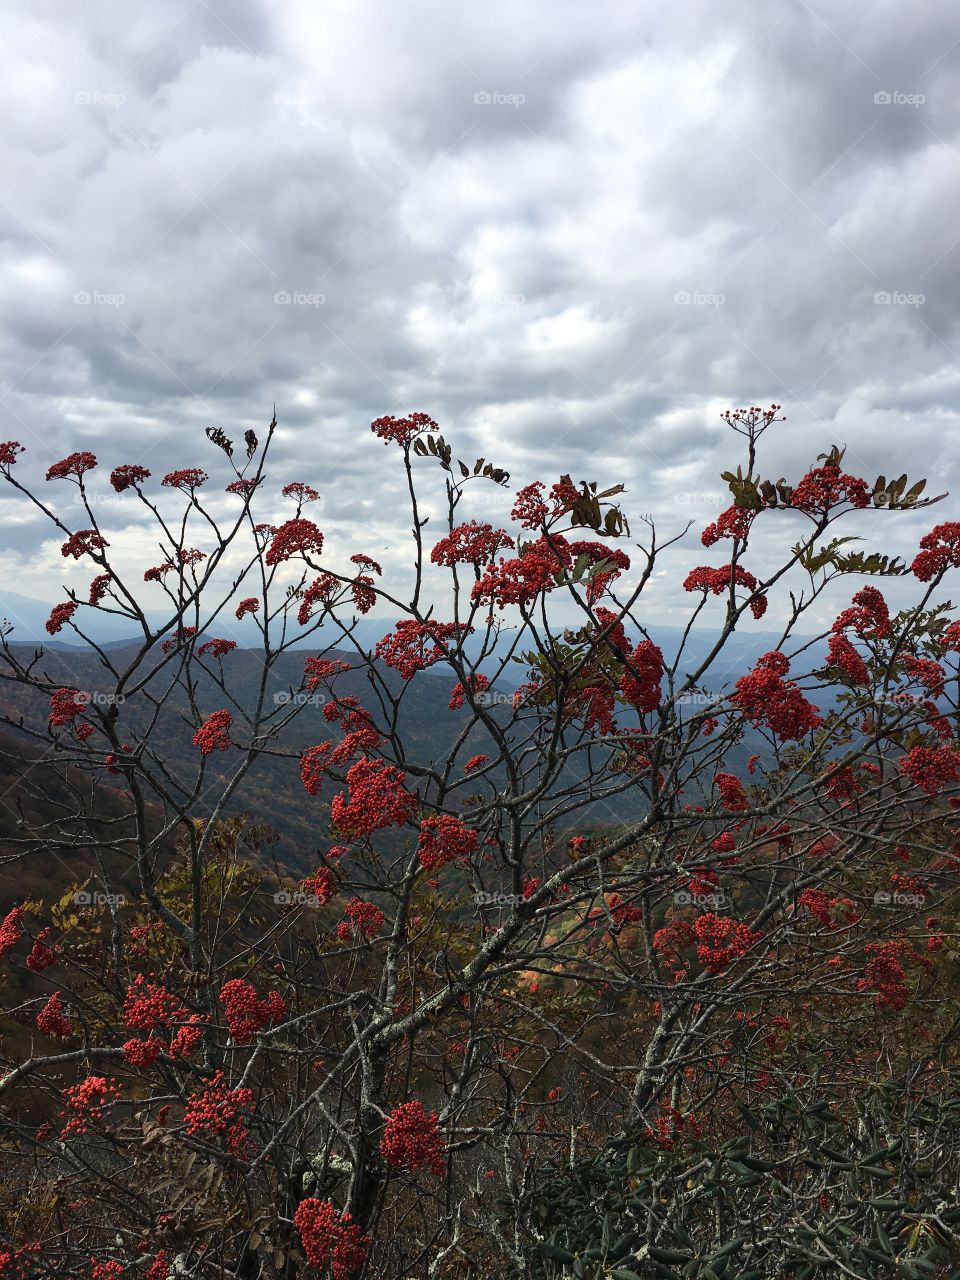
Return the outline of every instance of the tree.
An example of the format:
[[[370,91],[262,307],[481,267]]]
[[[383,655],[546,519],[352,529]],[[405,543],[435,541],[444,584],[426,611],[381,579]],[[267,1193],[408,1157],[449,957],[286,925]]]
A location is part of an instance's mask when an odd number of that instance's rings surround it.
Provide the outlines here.
[[[72,797],[10,843],[9,866],[49,847],[87,857],[87,877],[52,899],[17,901],[0,929],[0,959],[23,979],[6,1014],[36,1027],[34,1043],[2,1064],[7,1276],[206,1276],[383,1275],[610,1274],[611,1230],[625,1228],[624,1275],[724,1274],[744,1215],[727,1214],[718,1161],[733,1160],[739,1177],[790,1170],[790,1197],[762,1188],[741,1203],[761,1218],[742,1258],[789,1275],[805,1231],[823,1242],[812,1275],[862,1274],[840,1227],[819,1224],[839,1194],[835,1177],[801,1171],[804,1108],[833,1108],[843,1151],[864,1151],[854,1088],[899,1086],[916,1115],[946,1107],[956,1070],[957,840],[957,624],[936,593],[960,559],[960,522],[935,525],[910,567],[832,534],[832,525],[867,508],[922,508],[924,483],[867,481],[846,471],[835,446],[791,486],[758,473],[758,442],[780,420],[776,405],[724,415],[747,449],[738,471],[724,473],[734,501],[701,535],[719,563],[692,565],[681,586],[694,600],[680,643],[668,654],[644,624],[645,595],[667,548],[648,519],[635,543],[615,485],[532,482],[513,493],[509,530],[465,515],[477,491],[506,494],[510,476],[484,459],[461,463],[427,414],[376,419],[373,435],[398,450],[416,560],[407,592],[362,550],[339,563],[309,511],[320,494],[302,479],[282,487],[292,515],[275,523],[265,467],[277,422],[238,451],[221,428],[207,431],[231,472],[229,520],[200,467],[154,478],[140,465],[115,466],[109,484],[155,526],[160,557],[132,582],[98,513],[94,454],[77,452],[48,468],[48,483],[73,485],[85,528],[69,528],[63,503],[39,497],[17,478],[19,444],[0,445],[4,478],[64,536],[63,555],[96,567],[86,600],[69,591],[46,625],[52,636],[68,628],[100,658],[103,688],[67,688],[3,631],[5,685],[50,707],[46,724],[9,711],[8,728],[44,747]],[[296,884],[275,875],[255,826],[234,813],[246,779],[263,756],[286,762],[324,816],[315,868]],[[442,753],[425,757],[403,734],[403,709],[427,681],[445,680],[460,729]],[[880,1253],[931,1275],[930,1239],[956,1264],[951,1201],[941,1198],[907,1210],[918,1230]],[[731,636],[756,625],[774,595],[785,602],[780,641],[739,678],[715,686]],[[262,668],[254,697],[239,698],[231,674],[237,643],[216,633],[230,613],[254,634]],[[122,665],[83,628],[88,609],[116,613],[143,639]],[[791,545],[771,574],[748,568],[755,520],[788,526]],[[269,696],[271,672],[308,637],[301,686],[280,703]],[[443,535],[429,536],[417,467],[443,472]],[[813,607],[840,588],[845,604],[817,648],[800,631]],[[894,615],[876,585],[847,585],[863,576],[916,581],[916,603]],[[357,619],[385,608],[395,622],[371,651],[356,639]],[[723,611],[707,654],[694,659],[692,643],[715,600]],[[189,723],[190,750],[170,756],[164,726],[172,715]],[[318,728],[307,751],[289,746],[290,726],[306,714]],[[912,1192],[903,1165],[879,1200]],[[952,1120],[937,1166],[956,1164]],[[123,805],[103,831],[104,788]],[[757,1118],[780,1095],[795,1110]],[[366,696],[342,692],[361,673]]]

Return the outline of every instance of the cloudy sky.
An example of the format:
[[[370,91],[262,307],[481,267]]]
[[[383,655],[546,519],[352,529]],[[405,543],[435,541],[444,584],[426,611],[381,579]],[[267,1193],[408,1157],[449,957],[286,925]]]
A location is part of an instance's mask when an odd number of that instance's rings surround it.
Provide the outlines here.
[[[40,482],[47,465],[73,449],[93,449],[105,467],[137,461],[159,473],[180,465],[217,465],[202,429],[264,427],[276,402],[281,427],[271,476],[309,481],[325,494],[320,521],[335,550],[372,552],[398,571],[409,559],[393,455],[369,435],[371,417],[421,408],[437,419],[460,457],[487,456],[521,483],[560,474],[628,485],[627,514],[653,513],[662,539],[695,522],[650,592],[660,620],[678,620],[677,574],[707,559],[696,533],[728,500],[716,474],[736,458],[719,413],[729,405],[780,402],[789,420],[767,435],[763,471],[795,479],[830,443],[846,443],[851,470],[928,478],[933,491],[960,491],[957,406],[960,387],[960,142],[956,87],[960,54],[960,12],[946,0],[929,0],[921,16],[889,0],[732,0],[728,4],[563,0],[495,0],[473,7],[426,0],[194,0],[162,4],[13,0],[3,8],[0,349],[0,439],[18,438],[29,448],[17,472]],[[57,598],[61,583],[86,584],[89,568],[65,571],[58,544],[23,503],[3,495],[0,567],[7,587],[37,598]],[[930,513],[871,515],[861,528],[881,550],[912,555],[922,531],[957,512],[953,498]],[[150,539],[120,502],[103,515],[128,563],[150,563]],[[757,540],[755,567],[764,567],[800,530],[790,515]]]

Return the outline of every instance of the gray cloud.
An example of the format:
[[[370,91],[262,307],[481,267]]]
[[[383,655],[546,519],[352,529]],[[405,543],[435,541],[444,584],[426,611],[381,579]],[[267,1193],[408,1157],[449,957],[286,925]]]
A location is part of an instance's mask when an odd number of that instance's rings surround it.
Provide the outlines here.
[[[668,559],[672,575],[707,559],[695,535],[724,499],[717,474],[733,457],[718,412],[737,403],[781,401],[789,422],[767,436],[766,472],[794,476],[836,440],[863,474],[927,474],[936,490],[957,489],[960,140],[954,84],[960,59],[960,19],[944,0],[927,5],[922,25],[896,4],[686,3],[682,6],[509,2],[463,10],[419,0],[331,5],[201,2],[178,8],[11,4],[0,20],[10,57],[0,155],[0,434],[29,446],[21,468],[34,479],[71,448],[94,448],[105,464],[139,460],[158,472],[189,463],[214,465],[201,431],[214,422],[236,432],[280,414],[274,476],[305,479],[328,490],[323,515],[338,546],[355,538],[403,566],[405,518],[389,454],[366,431],[371,417],[421,407],[436,417],[462,457],[484,455],[509,469],[517,483],[561,473],[628,483],[627,510],[652,512],[666,535],[692,519],[694,532]],[[4,570],[20,575],[44,531],[17,502],[4,503]],[[879,546],[909,557],[931,516],[870,518]],[[772,564],[785,539],[783,523],[757,535],[755,567]],[[54,556],[31,573],[32,594],[57,593],[62,574]],[[664,583],[656,606],[676,617]]]

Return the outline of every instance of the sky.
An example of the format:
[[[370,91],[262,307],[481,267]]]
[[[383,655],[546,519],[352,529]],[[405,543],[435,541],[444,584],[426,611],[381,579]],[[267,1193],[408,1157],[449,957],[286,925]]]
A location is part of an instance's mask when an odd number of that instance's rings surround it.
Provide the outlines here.
[[[270,481],[306,480],[323,494],[315,514],[334,557],[364,550],[400,581],[412,558],[397,456],[369,434],[371,418],[422,409],[436,419],[459,458],[484,457],[510,472],[513,486],[561,475],[628,487],[621,504],[634,526],[649,512],[663,542],[692,527],[659,566],[643,606],[661,622],[682,622],[688,603],[678,586],[689,567],[721,560],[701,548],[698,533],[730,500],[718,473],[742,460],[720,411],[737,405],[780,403],[787,418],[764,438],[759,470],[795,480],[833,443],[845,444],[850,471],[927,478],[931,492],[960,491],[960,264],[959,11],[945,0],[929,0],[921,15],[886,0],[732,0],[729,4],[502,0],[471,7],[418,0],[232,0],[80,5],[11,0],[0,14],[4,50],[0,195],[0,436],[27,446],[17,474],[43,490],[46,467],[72,450],[92,449],[101,461],[102,517],[119,561],[132,569],[155,563],[155,534],[105,486],[108,468],[136,461],[156,474],[196,464],[222,474],[203,429],[219,425],[235,437],[279,417]],[[0,577],[9,590],[51,602],[93,575],[61,559],[60,542],[28,504],[4,492],[0,509]],[[857,524],[867,547],[912,558],[922,533],[958,510],[952,497],[929,512],[869,514]],[[770,514],[755,536],[749,564],[769,570],[803,530],[800,516]],[[484,492],[460,511],[497,522],[509,514],[503,494]],[[439,514],[443,473],[423,465],[426,510]]]

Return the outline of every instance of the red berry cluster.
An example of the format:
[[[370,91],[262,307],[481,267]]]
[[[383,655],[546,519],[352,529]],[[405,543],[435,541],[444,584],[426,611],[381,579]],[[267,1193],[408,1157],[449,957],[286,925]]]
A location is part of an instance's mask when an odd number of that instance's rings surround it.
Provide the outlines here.
[[[489,679],[480,672],[467,677],[467,686],[474,695],[488,690],[490,686]],[[463,682],[458,682],[453,688],[448,705],[450,710],[459,710],[464,706],[466,698],[466,691]]]
[[[193,1051],[202,1033],[203,1016],[190,1013],[177,996],[161,985],[150,982],[140,973],[128,988],[125,998],[124,1011],[125,1022],[130,1029],[148,1033],[147,1040],[131,1039],[123,1045],[125,1056],[133,1066],[151,1066],[161,1051],[167,1050],[172,1058],[188,1058]]]
[[[16,464],[18,455],[24,451],[24,447],[17,441],[7,441],[5,442],[0,442],[0,465],[5,467]]]
[[[97,531],[90,529],[76,531],[61,545],[61,554],[63,558],[73,558],[79,560],[83,555],[96,553],[106,548],[109,544]]]
[[[906,972],[903,961],[914,958],[912,945],[906,939],[896,938],[885,942],[867,944],[864,949],[867,959],[863,978],[856,983],[858,990],[874,992],[877,1006],[897,1011],[903,1010],[910,997],[910,991],[906,983]]]
[[[706,566],[700,566],[690,571],[683,583],[684,590],[689,592],[700,590],[718,595],[729,589],[731,584],[731,568],[727,566],[713,568]],[[754,575],[738,564],[732,567],[733,584],[742,586],[753,593],[757,587],[757,581]],[[765,614],[768,601],[766,595],[761,594],[751,601],[750,608],[754,617],[759,619]]]
[[[54,726],[72,725],[77,716],[83,713],[86,704],[81,691],[71,687],[63,687],[54,691],[50,700],[50,709],[49,723]]]
[[[283,497],[293,497],[297,500],[298,505],[319,500],[320,496],[319,492],[312,487],[302,482],[293,482],[284,486],[281,492]]]
[[[869,685],[869,672],[865,662],[854,646],[843,634],[835,633],[830,636],[828,651],[828,664],[838,669],[855,685]]]
[[[393,632],[382,638],[376,645],[375,656],[380,659],[388,666],[398,671],[405,680],[411,679],[414,675],[441,660],[449,650],[461,637],[472,629],[457,623],[421,622],[411,619],[398,621]]]
[[[649,714],[661,704],[661,682],[664,671],[664,663],[661,649],[650,640],[643,640],[636,645],[627,657],[619,688],[625,699],[642,714]]]
[[[741,781],[736,775],[726,772],[718,772],[713,779],[718,790],[723,808],[729,812],[740,812],[749,808],[749,802],[742,785]]]
[[[88,1132],[91,1125],[105,1118],[107,1110],[122,1093],[118,1083],[99,1076],[90,1076],[78,1084],[66,1087],[62,1092],[64,1104],[60,1117],[66,1121],[61,1131],[61,1139]]]
[[[312,616],[315,605],[319,602],[330,602],[334,597],[340,585],[339,580],[330,573],[323,573],[304,589],[300,597],[301,603],[298,612],[298,621],[301,626],[306,626]]]
[[[404,789],[406,774],[395,766],[379,760],[361,759],[351,766],[346,776],[348,792],[335,795],[331,805],[331,822],[344,833],[355,836],[363,836],[388,827],[403,825],[409,818],[416,804],[416,798]]]
[[[716,521],[706,526],[701,535],[702,546],[711,547],[724,538],[731,538],[737,541],[746,541],[756,512],[733,504],[722,512]]]
[[[259,998],[254,987],[244,979],[236,978],[226,982],[221,989],[219,998],[223,1007],[230,1037],[236,1045],[248,1044],[255,1033],[267,1027],[273,1026],[282,1021],[286,1014],[286,1005],[277,991],[271,991],[266,999]]]
[[[438,424],[424,412],[413,412],[408,417],[382,416],[371,423],[371,431],[386,443],[393,441],[403,446],[408,445],[413,439],[424,431],[437,430]]]
[[[698,943],[696,956],[705,969],[713,973],[721,973],[736,960],[743,957],[762,936],[759,932],[755,932],[745,924],[707,912],[694,922],[694,930]]]
[[[951,567],[960,567],[960,522],[946,522],[935,526],[933,530],[921,538],[920,545],[921,550],[913,560],[911,570],[918,579],[925,582]]]
[[[931,796],[939,793],[960,781],[960,754],[952,747],[935,747],[915,746],[899,762],[899,770],[911,779],[914,784]]]
[[[59,633],[63,626],[70,622],[79,605],[75,602],[64,602],[55,606],[45,624],[45,628],[49,634],[53,635]]]
[[[104,598],[109,588],[112,578],[112,574],[106,573],[97,576],[93,579],[90,585],[88,599],[88,603],[93,606],[98,605]]]
[[[872,586],[865,586],[853,595],[851,605],[839,614],[832,627],[833,633],[840,633],[849,629],[862,639],[882,639],[889,635],[890,631],[889,609],[880,591]]]
[[[46,939],[52,931],[49,927],[45,927],[39,932],[27,957],[25,963],[31,971],[38,973],[57,964],[57,953],[46,944]]]
[[[198,468],[185,468],[166,474],[161,481],[162,486],[176,488],[185,491],[191,491],[202,486],[209,478],[206,472]]]
[[[247,1121],[256,1106],[252,1090],[244,1087],[229,1089],[222,1071],[218,1070],[210,1082],[188,1098],[184,1118],[187,1134],[196,1137],[222,1138],[229,1153],[242,1160],[252,1154]]]
[[[478,754],[469,758],[465,763],[463,767],[464,773],[471,773],[480,768],[489,761],[489,757],[483,754]]]
[[[149,567],[144,573],[143,578],[145,582],[160,582],[167,573],[173,570],[174,566],[171,562],[166,562],[157,566]]]
[[[142,466],[134,464],[120,465],[112,471],[110,477],[110,482],[115,491],[120,493],[132,486],[136,486],[151,476],[151,472]]]
[[[790,501],[790,506],[811,515],[818,515],[845,501],[850,503],[854,508],[862,509],[868,506],[870,501],[870,489],[862,478],[844,473],[833,463],[813,469],[804,476],[793,490]]]
[[[329,868],[321,867],[310,877],[301,880],[301,886],[304,892],[316,898],[320,907],[325,906],[331,899],[337,891],[337,883],[335,875]]]
[[[472,600],[478,604],[487,604],[501,610],[510,605],[529,605],[542,593],[553,589],[562,575],[574,562],[568,541],[559,533],[548,538],[544,537],[524,546],[519,557],[500,559],[497,563],[488,565],[481,578],[472,587]]]
[[[187,641],[193,638],[196,634],[196,628],[192,626],[187,626],[175,630],[172,635],[161,644],[161,648],[164,653],[168,653],[176,649]]]
[[[215,750],[227,751],[232,744],[229,734],[232,723],[232,716],[228,709],[221,709],[211,714],[195,733],[192,740],[195,747],[199,748],[203,756],[207,756]]]
[[[438,870],[452,860],[466,861],[476,850],[478,842],[477,832],[469,827],[456,815],[441,813],[423,819],[421,823],[417,851],[421,867],[430,872]]]
[[[760,658],[754,671],[738,680],[731,700],[754,725],[765,725],[780,739],[798,739],[822,723],[822,718],[814,705],[805,698],[795,682],[782,679],[789,670],[789,660],[780,651],[771,651]]]
[[[437,1128],[437,1112],[426,1114],[421,1102],[415,1100],[397,1105],[386,1122],[379,1150],[388,1164],[412,1172],[425,1168],[435,1176],[442,1176],[445,1170],[446,1146]]]
[[[236,641],[220,638],[214,638],[202,644],[197,651],[198,655],[202,657],[209,654],[218,660],[238,647]]]
[[[479,566],[493,560],[501,550],[515,548],[514,540],[504,531],[495,529],[487,522],[469,521],[456,527],[435,545],[431,553],[431,561],[435,564],[451,568],[461,563]]]
[[[236,610],[236,616],[238,620],[242,619],[246,614],[251,613],[255,614],[259,611],[260,603],[256,597],[248,597],[241,601]]]
[[[312,552],[318,554],[322,551],[324,536],[314,522],[301,518],[294,518],[277,528],[266,551],[265,562],[269,567],[290,559],[293,555],[305,555]]]
[[[359,899],[352,899],[345,908],[345,919],[338,925],[336,930],[338,938],[343,941],[349,940],[355,928],[363,937],[373,937],[379,934],[385,919],[384,913],[376,904]]]
[[[643,917],[642,909],[634,905],[626,903],[620,893],[611,893],[606,900],[614,926],[619,927],[626,925],[640,922]]]
[[[305,664],[305,688],[308,693],[314,692],[322,680],[326,680],[331,676],[351,669],[348,663],[341,660],[333,660],[317,657],[307,657]]]
[[[63,1010],[61,994],[55,991],[49,998],[39,1013],[36,1022],[37,1028],[42,1034],[53,1037],[67,1038],[73,1034],[73,1027]]]
[[[73,453],[50,467],[46,474],[46,480],[74,477],[79,479],[87,471],[97,467],[97,460],[95,455],[87,450]]]
[[[332,1203],[314,1198],[307,1198],[298,1205],[293,1218],[310,1265],[318,1269],[329,1266],[333,1280],[349,1280],[363,1268],[367,1251],[372,1241],[353,1220],[349,1212],[338,1214]]]
[[[0,959],[4,958],[20,939],[23,933],[23,909],[17,906],[12,908],[0,925]]]

